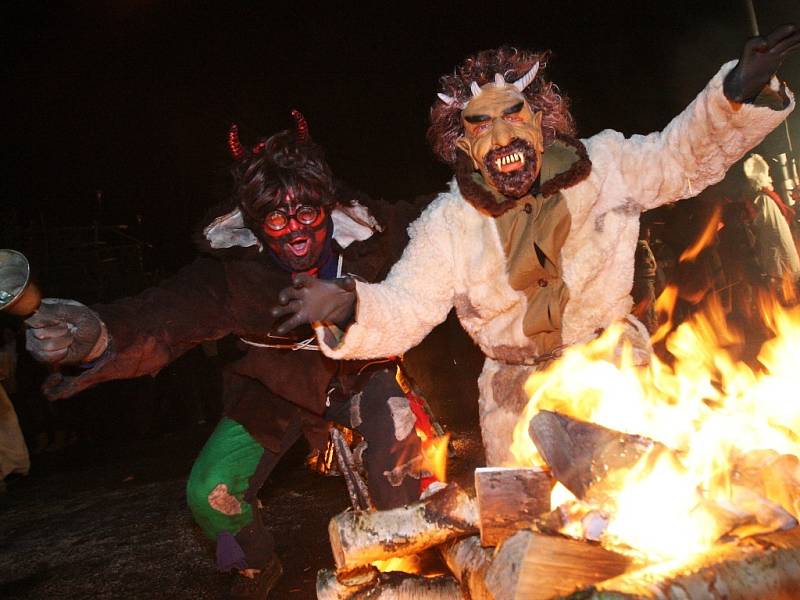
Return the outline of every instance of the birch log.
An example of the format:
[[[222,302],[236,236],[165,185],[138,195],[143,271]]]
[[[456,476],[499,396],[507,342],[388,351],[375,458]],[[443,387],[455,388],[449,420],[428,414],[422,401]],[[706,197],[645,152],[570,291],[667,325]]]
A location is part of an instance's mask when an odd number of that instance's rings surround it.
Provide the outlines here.
[[[478,536],[469,536],[449,541],[439,546],[439,550],[445,563],[464,588],[468,591],[470,600],[495,600],[487,589],[485,580],[487,571],[491,564],[494,551],[483,547]]]
[[[800,527],[790,530],[759,536],[721,547],[687,564],[671,566],[657,565],[635,571],[610,579],[570,597],[576,600],[605,599],[684,600],[689,599],[762,600],[795,600],[800,597]]]
[[[561,536],[551,536],[527,530],[521,530],[500,544],[486,573],[486,588],[494,600],[544,600],[564,595],[593,583],[602,581],[625,572],[629,567],[631,559],[605,549],[596,544],[575,540]]]
[[[397,572],[381,573],[374,583],[364,586],[348,586],[341,583],[337,580],[335,571],[331,569],[323,569],[317,573],[317,600],[462,600],[463,596],[458,582],[451,576],[443,576],[427,577]]]
[[[475,500],[456,485],[451,483],[440,491],[420,501],[395,509],[371,512],[363,511],[346,511],[332,518],[328,529],[331,546],[337,569],[345,571],[380,560],[414,554],[438,545],[449,539],[477,532],[477,510]]]

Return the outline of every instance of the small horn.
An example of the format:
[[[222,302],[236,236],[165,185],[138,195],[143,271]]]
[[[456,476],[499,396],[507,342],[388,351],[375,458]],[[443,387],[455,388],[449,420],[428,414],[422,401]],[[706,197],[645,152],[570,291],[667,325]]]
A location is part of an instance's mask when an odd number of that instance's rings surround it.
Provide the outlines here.
[[[496,73],[495,76],[495,82],[494,82],[496,87],[504,87],[507,83],[503,75],[499,73]]]
[[[238,161],[244,157],[245,151],[241,144],[239,139],[238,128],[237,124],[232,124],[228,133],[228,145],[233,158]]]
[[[533,81],[538,71],[539,67],[539,62],[537,61],[535,65],[524,75],[513,83],[517,90],[521,92]]]
[[[296,125],[296,130],[298,138],[301,142],[305,142],[310,139],[308,126],[307,122],[305,118],[299,110],[295,109],[291,111],[291,115],[295,121]]]
[[[481,87],[476,83],[478,82],[473,81],[470,86],[470,87],[473,97],[475,97],[479,96],[482,92]]]
[[[437,95],[443,102],[449,106],[458,108],[462,110],[465,108],[465,104],[461,102],[450,96],[443,93],[437,93]]]

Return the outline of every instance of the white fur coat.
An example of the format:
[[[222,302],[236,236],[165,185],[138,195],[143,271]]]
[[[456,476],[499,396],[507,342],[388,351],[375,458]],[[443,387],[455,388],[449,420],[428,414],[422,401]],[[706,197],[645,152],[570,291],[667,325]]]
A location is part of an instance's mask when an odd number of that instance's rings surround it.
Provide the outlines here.
[[[561,192],[571,216],[571,229],[561,251],[563,278],[570,293],[561,325],[563,343],[572,344],[590,339],[595,331],[627,316],[633,303],[630,296],[640,213],[663,204],[697,195],[702,189],[722,179],[730,165],[762,140],[794,108],[794,99],[783,112],[752,105],[732,106],[722,93],[722,81],[735,62],[725,64],[696,99],[661,132],[628,138],[609,129],[583,141],[593,165],[588,178]],[[497,398],[496,376],[505,364],[522,364],[528,343],[521,326],[526,307],[526,296],[509,285],[500,238],[492,217],[483,214],[462,198],[455,181],[448,192],[443,192],[409,228],[410,241],[401,259],[381,284],[357,283],[357,317],[335,349],[320,342],[326,355],[339,359],[399,355],[419,343],[455,307],[461,324],[488,357],[480,380],[482,424],[489,465],[508,462],[507,449],[519,402]]]

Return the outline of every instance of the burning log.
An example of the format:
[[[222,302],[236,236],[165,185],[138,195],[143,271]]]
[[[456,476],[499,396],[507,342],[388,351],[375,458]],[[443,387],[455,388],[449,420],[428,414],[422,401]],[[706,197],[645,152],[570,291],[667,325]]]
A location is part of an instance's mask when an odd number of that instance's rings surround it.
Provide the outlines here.
[[[518,530],[530,527],[536,518],[550,509],[550,498],[554,481],[549,471],[538,468],[510,468],[488,467],[475,469],[475,484],[481,542],[484,546],[495,546]]]
[[[323,569],[317,573],[317,600],[461,600],[463,596],[458,582],[451,576],[443,576],[427,577],[398,572],[381,573],[375,577],[373,581],[352,586],[346,585],[338,581],[335,571],[330,569]]]
[[[337,569],[348,570],[380,560],[415,554],[427,548],[436,546],[454,537],[471,534],[477,532],[477,511],[475,500],[454,484],[450,484],[443,489],[417,502],[395,509],[372,512],[362,511],[346,511],[332,518],[328,529],[331,546]]]
[[[531,600],[546,599],[571,593],[579,588],[614,577],[625,572],[632,562],[629,558],[605,549],[598,545],[561,536],[551,536],[528,530],[520,530],[498,547],[491,564],[486,573],[486,588],[491,592],[493,600],[507,600],[522,599]]]
[[[723,546],[686,564],[666,569],[661,564],[630,572],[598,584],[589,590],[585,590],[570,596],[576,600],[624,598],[669,600],[691,598],[724,598],[728,600],[753,600],[757,599],[786,600],[797,599],[800,588],[800,528],[753,537],[734,545]]]
[[[574,494],[577,498],[584,498],[589,488],[596,482],[603,479],[606,474],[614,470],[633,466],[645,452],[654,447],[655,442],[645,437],[627,434],[551,411],[542,410],[532,418],[529,427],[529,434],[539,452],[550,467],[555,478]]]
[[[485,548],[481,545],[481,539],[477,536],[470,536],[447,542],[438,548],[447,566],[464,588],[468,590],[470,600],[494,600],[494,596],[486,589],[486,573],[492,562],[493,550]]]

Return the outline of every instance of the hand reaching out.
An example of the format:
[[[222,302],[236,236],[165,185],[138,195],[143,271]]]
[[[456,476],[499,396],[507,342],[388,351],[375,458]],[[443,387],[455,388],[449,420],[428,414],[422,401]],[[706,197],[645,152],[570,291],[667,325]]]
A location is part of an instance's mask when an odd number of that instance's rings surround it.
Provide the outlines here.
[[[726,77],[723,86],[724,93],[729,100],[740,103],[751,102],[769,82],[787,55],[791,52],[800,48],[800,31],[793,23],[781,26],[764,36],[759,36],[751,38],[745,43],[740,60],[734,69]]]

